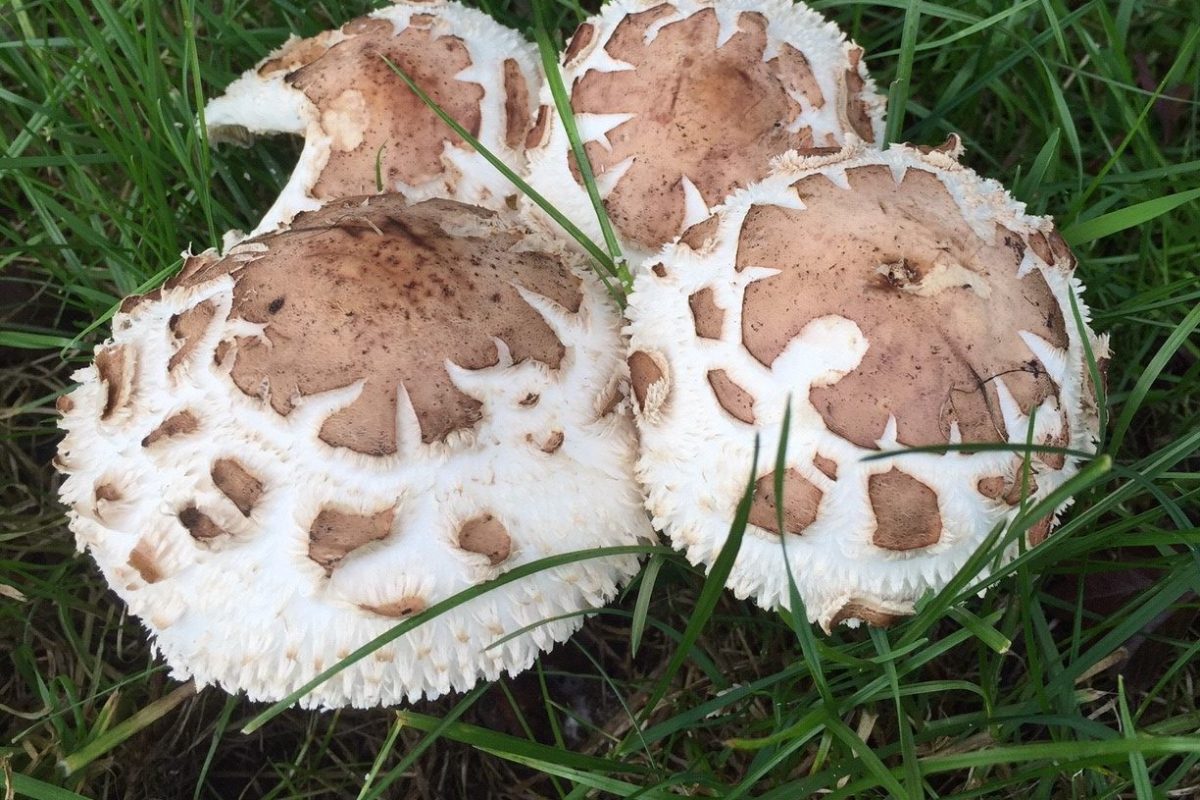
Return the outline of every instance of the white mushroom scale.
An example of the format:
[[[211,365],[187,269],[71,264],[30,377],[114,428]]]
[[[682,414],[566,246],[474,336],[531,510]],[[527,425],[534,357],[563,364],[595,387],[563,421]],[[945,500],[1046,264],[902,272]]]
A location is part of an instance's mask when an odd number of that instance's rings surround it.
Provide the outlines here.
[[[654,521],[693,562],[711,564],[724,543],[752,469],[757,481],[750,523],[727,585],[767,608],[789,605],[787,570],[791,570],[810,618],[827,629],[842,621],[882,624],[910,613],[922,593],[944,587],[994,527],[1014,519],[1023,503],[1042,499],[1078,470],[1078,458],[1061,452],[1034,453],[1026,476],[1023,456],[1010,449],[903,452],[906,448],[980,442],[1093,450],[1098,427],[1095,394],[1085,356],[1085,336],[1098,360],[1107,357],[1107,341],[1076,325],[1072,302],[1088,320],[1071,253],[1048,218],[1031,216],[995,182],[982,179],[956,161],[962,150],[954,137],[938,151],[897,145],[882,153],[853,143],[837,154],[782,156],[768,178],[732,195],[713,217],[693,227],[649,262],[637,278],[628,311],[635,410],[642,444],[638,468]],[[793,418],[786,446],[782,535],[776,519],[775,458],[789,397]],[[1034,545],[1047,535],[1058,512],[1031,527],[1027,540]],[[757,465],[751,463],[755,434],[763,444]]]
[[[408,206],[394,194],[338,201],[297,218],[289,230],[244,242],[222,257],[211,251],[187,258],[183,271],[158,291],[126,302],[113,321],[113,338],[95,350],[95,363],[75,373],[79,386],[61,400],[63,439],[56,465],[67,476],[60,490],[80,547],[89,549],[111,586],[148,628],[174,674],[264,700],[279,700],[404,618],[511,569],[554,554],[647,542],[653,536],[633,474],[636,435],[620,388],[626,373],[619,318],[605,292],[580,259],[539,238],[510,217],[442,200]],[[436,617],[341,672],[302,699],[303,706],[374,706],[469,689],[477,680],[528,668],[536,656],[580,627],[585,612],[602,607],[639,568],[636,554],[581,560],[513,581]]]

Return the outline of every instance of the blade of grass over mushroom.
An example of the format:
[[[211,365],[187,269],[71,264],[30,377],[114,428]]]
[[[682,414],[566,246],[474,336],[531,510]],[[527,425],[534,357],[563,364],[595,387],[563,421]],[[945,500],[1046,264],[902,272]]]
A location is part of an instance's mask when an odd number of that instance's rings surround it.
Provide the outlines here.
[[[748,521],[755,488],[760,441],[756,434],[747,488],[740,500],[726,540],[706,577],[685,629],[682,641],[677,646],[643,709],[642,719],[648,719],[667,692],[671,682],[714,611],[737,556]]]
[[[598,222],[612,261],[616,266],[616,276],[627,294],[632,288],[632,277],[622,258],[620,247],[598,189],[591,164],[578,131],[570,98],[564,85],[558,62],[558,54],[545,25],[545,0],[534,0],[533,5],[538,24],[534,31],[542,61],[545,76],[553,98],[556,110],[563,125],[590,201],[597,216]]]
[[[1013,537],[1024,534],[1036,521],[1051,513],[1068,499],[1097,484],[1112,468],[1113,462],[1111,457],[1106,454],[1097,457],[1078,472],[1036,503],[1024,509],[1006,529],[1001,528],[993,534],[1002,533],[1005,544]],[[1011,574],[1028,560],[1031,554],[1027,553],[1002,566],[995,567],[985,576],[979,578],[979,565],[973,570],[964,567],[934,600],[940,604],[945,597],[944,611],[955,599],[947,596],[951,587],[961,593],[957,600],[963,600],[986,589]],[[985,562],[989,553],[985,551],[986,541],[971,558],[981,557]],[[1061,530],[1056,535],[1063,535]]]
[[[787,552],[788,531],[784,518],[785,500],[785,476],[787,468],[787,447],[790,435],[792,405],[790,395],[785,407],[775,459],[773,478],[773,489],[775,497],[776,527],[781,532],[779,539],[784,568],[787,574],[789,597],[789,605],[785,614],[798,639],[805,662],[809,665],[814,683],[823,702],[830,708],[833,704],[833,695],[826,679],[817,642],[802,598],[798,589]]]
[[[955,452],[998,452],[1003,451],[1026,456],[1031,456],[1043,453],[1067,455],[1082,459],[1092,459],[1095,453],[1067,448],[1026,443],[967,442],[969,443],[943,444],[914,446],[891,450],[883,450],[861,456],[860,461],[867,462],[888,459],[907,454],[930,453],[939,454]]]
[[[401,78],[414,94],[460,137],[467,142],[522,192],[534,202],[591,255],[598,265],[597,274],[622,308],[625,304],[623,283],[618,287],[611,283],[612,278],[620,279],[620,271],[609,254],[599,247],[569,219],[550,203],[513,170],[494,154],[443,109],[400,67],[386,57],[380,56],[392,71]]]
[[[621,555],[664,553],[664,548],[649,546],[631,545],[570,552],[544,558],[516,567],[487,582],[462,591],[421,611],[359,648],[320,673],[310,681],[250,720],[242,730],[244,734],[252,733],[277,716],[309,692],[348,666],[361,660],[385,645],[441,614],[502,586],[551,568],[575,562]]]

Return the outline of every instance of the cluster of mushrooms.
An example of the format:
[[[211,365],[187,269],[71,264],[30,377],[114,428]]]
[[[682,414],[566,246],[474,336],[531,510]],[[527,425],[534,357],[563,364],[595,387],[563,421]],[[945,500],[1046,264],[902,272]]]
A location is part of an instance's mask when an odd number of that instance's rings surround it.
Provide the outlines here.
[[[1027,215],[1002,187],[961,165],[957,137],[938,147],[882,146],[884,106],[857,46],[815,12],[789,0],[614,0],[578,28],[558,65],[604,207],[636,277],[626,310],[618,309],[581,248],[406,86],[391,65],[405,71],[436,103],[585,232],[599,239],[598,222],[534,47],[484,14],[448,0],[400,2],[309,39],[293,38],[234,83],[204,111],[211,140],[242,142],[277,131],[305,137],[300,161],[274,204],[248,235],[230,232],[223,250],[187,255],[182,271],[150,294],[127,298],[75,389],[59,401],[65,435],[57,461],[72,528],[178,676],[276,701],[410,616],[510,570],[553,555],[654,542],[659,530],[694,563],[711,565],[727,539],[738,503],[755,475],[754,504],[728,587],[768,609],[789,605],[789,572],[814,623],[887,624],[950,579],[991,531],[1063,484],[1097,437],[1098,415],[1084,348],[1104,358],[1107,341],[1090,333],[1071,254],[1048,218]],[[305,695],[306,707],[371,706],[434,696],[525,669],[637,574],[639,556],[627,553],[575,559],[495,587],[391,641]],[[1030,527],[1027,545],[1046,537],[1056,513]],[[790,405],[782,478],[775,462]]]

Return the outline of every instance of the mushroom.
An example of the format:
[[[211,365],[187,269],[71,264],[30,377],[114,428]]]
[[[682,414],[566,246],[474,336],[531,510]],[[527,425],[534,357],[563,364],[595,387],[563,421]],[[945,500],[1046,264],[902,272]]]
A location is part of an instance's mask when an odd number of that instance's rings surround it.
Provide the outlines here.
[[[636,437],[620,389],[626,371],[618,318],[604,290],[579,259],[533,234],[508,216],[439,199],[409,206],[395,194],[330,202],[318,212],[300,214],[289,230],[248,240],[221,257],[211,251],[187,257],[183,271],[160,290],[125,301],[92,365],[74,374],[80,385],[63,399],[58,468],[67,475],[60,490],[80,547],[88,548],[113,588],[150,630],[174,675],[245,692],[254,700],[278,700],[411,615],[520,565],[565,552],[645,542],[652,534],[632,472]],[[583,612],[602,606],[637,569],[637,556],[621,555],[571,562],[501,586],[434,618],[354,664],[304,697],[303,706],[373,706],[468,689],[479,679],[517,672],[580,626]]]
[[[1107,340],[1074,323],[1072,300],[1087,322],[1074,258],[1049,218],[1031,216],[999,186],[958,164],[960,142],[954,136],[940,149],[895,146],[883,153],[853,143],[837,154],[784,155],[768,178],[734,194],[715,215],[689,229],[637,277],[629,305],[632,383],[642,448],[637,468],[654,521],[694,563],[711,563],[724,543],[751,470],[756,484],[748,528],[728,584],[739,597],[751,596],[766,609],[789,605],[789,569],[810,617],[827,629],[841,621],[881,624],[910,613],[923,592],[943,588],[995,526],[1013,521],[1023,507],[1045,498],[1079,469],[1078,457],[1060,452],[1015,453],[1027,443],[1077,451],[1092,450],[1098,431],[1096,399],[1086,363],[1084,336],[1098,359],[1107,357]],[[903,452],[905,448],[980,443],[1015,445],[1010,449]],[[792,414],[783,476],[774,474],[782,423],[789,401]],[[1046,537],[1060,510],[1029,528],[1029,546]],[[755,435],[762,437],[759,460],[752,464]]]
[[[450,0],[398,2],[308,39],[292,38],[240,77],[204,109],[210,141],[247,144],[255,134],[290,133],[305,137],[304,149],[287,185],[250,235],[282,227],[301,211],[315,209],[326,200],[378,192],[377,176],[384,190],[398,192],[410,200],[448,198],[496,209],[504,207],[517,190],[469,144],[460,138],[394,73],[385,58],[404,70],[445,110],[491,151],[511,165],[524,165],[523,147],[541,79],[532,45],[485,14]]]
[[[849,133],[871,143],[882,141],[885,98],[878,94],[863,62],[863,51],[832,24],[803,4],[784,0],[614,0],[578,28],[561,60],[562,79],[570,93],[571,107],[609,217],[631,264],[675,238],[683,229],[707,217],[709,207],[722,201],[731,191],[767,175],[770,158],[788,150],[842,145]],[[544,86],[538,118],[529,139],[531,184],[598,241],[601,232],[548,88]]]

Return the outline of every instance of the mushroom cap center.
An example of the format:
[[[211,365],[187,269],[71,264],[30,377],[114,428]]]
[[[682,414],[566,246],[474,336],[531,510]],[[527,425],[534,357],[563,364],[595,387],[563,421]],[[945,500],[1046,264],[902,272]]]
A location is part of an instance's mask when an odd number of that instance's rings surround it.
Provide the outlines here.
[[[1020,236],[998,225],[994,242],[986,242],[974,232],[946,187],[932,173],[912,168],[898,185],[887,166],[866,166],[848,169],[849,191],[819,174],[800,179],[793,187],[806,207],[802,210],[762,205],[751,207],[740,233],[736,267],[768,267],[781,272],[751,285],[746,292],[742,325],[743,342],[753,357],[769,367],[810,321],[833,313],[857,323],[869,346],[859,366],[834,383],[812,387],[808,398],[833,432],[863,447],[875,448],[891,415],[897,419],[897,440],[905,446],[942,445],[950,440],[951,423],[957,423],[963,442],[999,442],[1024,433],[1006,430],[995,383],[1000,378],[1025,414],[1059,391],[1021,337],[1024,330],[1061,349],[1067,346],[1067,332],[1059,303],[1039,270],[1017,277],[1026,246]]]
[[[440,440],[454,430],[471,427],[479,418],[480,404],[454,386],[444,364],[447,360],[470,370],[496,365],[499,357],[494,337],[506,344],[515,362],[531,358],[557,368],[565,352],[556,334],[518,292],[517,285],[575,311],[581,302],[579,280],[553,255],[525,249],[526,234],[497,224],[493,213],[441,199],[408,206],[394,194],[335,202],[314,213],[299,216],[289,230],[255,239],[268,249],[252,262],[194,257],[171,285],[194,285],[230,272],[236,279],[231,316],[264,325],[265,339],[238,336],[235,347],[217,351],[233,359],[232,378],[243,393],[266,397],[277,412],[287,415],[301,397],[365,381],[361,394],[355,402],[330,417],[320,431],[325,442],[372,455],[395,452],[398,387],[405,386],[426,442]],[[181,317],[175,335],[200,334]]]

